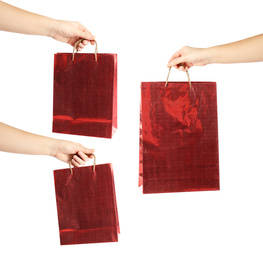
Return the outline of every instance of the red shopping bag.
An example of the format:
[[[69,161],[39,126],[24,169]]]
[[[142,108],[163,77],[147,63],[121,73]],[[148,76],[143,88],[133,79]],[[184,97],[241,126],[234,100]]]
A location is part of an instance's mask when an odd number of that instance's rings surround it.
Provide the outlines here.
[[[60,241],[61,245],[107,242],[118,242],[119,225],[113,173],[111,164],[102,164],[97,166],[96,164],[95,173],[92,166],[74,168],[72,172],[68,169],[55,170],[54,173],[56,198],[60,236]]]
[[[117,128],[117,54],[104,54],[95,52],[95,54],[85,54],[59,53],[55,54],[54,65],[54,78],[53,123],[53,132],[60,133],[99,137],[107,138],[111,138]]]
[[[154,193],[177,192],[194,191],[219,190],[219,163],[218,140],[217,105],[216,82],[188,82],[169,82],[166,88],[164,82],[141,82],[141,89],[140,157],[140,163],[139,186],[143,185],[143,193]]]

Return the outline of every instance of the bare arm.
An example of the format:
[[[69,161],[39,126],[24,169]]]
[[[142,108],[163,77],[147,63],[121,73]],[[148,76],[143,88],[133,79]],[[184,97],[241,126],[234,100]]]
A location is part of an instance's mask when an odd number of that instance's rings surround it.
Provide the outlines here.
[[[25,34],[40,35],[48,36],[51,28],[52,19],[47,17],[29,12],[18,8],[1,1],[0,2],[0,30],[19,33]]]
[[[78,22],[56,20],[51,18],[30,12],[27,11],[8,4],[0,0],[0,30],[5,31],[26,34],[48,36],[62,42],[68,43],[74,47],[75,42],[80,38],[87,39],[79,44],[78,50],[81,50],[86,45],[90,42],[94,45],[95,36],[92,35],[88,29]]]
[[[184,71],[188,69],[193,66],[201,66],[214,63],[237,63],[256,62],[263,61],[263,34],[255,36],[242,40],[222,45],[210,47],[211,48],[200,48],[184,47],[172,55],[168,63],[168,67],[172,66],[176,68]]]
[[[67,163],[71,162],[75,166],[84,165],[88,158],[93,156],[86,154],[92,154],[94,151],[94,149],[89,149],[85,147],[80,144],[69,141],[61,140],[47,137],[30,133],[7,125],[0,122],[0,151],[15,153],[29,154],[34,155],[47,155],[52,156],[62,161]]]
[[[207,49],[208,57],[208,63],[235,63],[256,62],[263,61],[263,34],[261,34],[256,36],[235,42],[218,46],[212,47]]]

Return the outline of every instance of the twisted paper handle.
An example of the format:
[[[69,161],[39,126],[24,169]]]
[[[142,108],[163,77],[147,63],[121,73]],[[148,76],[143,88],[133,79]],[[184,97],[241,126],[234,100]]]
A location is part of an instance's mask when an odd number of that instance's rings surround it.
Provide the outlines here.
[[[89,155],[93,155],[94,162],[93,165],[93,172],[95,172],[96,160],[96,158],[94,154],[86,154]],[[72,166],[70,161],[69,166],[70,169],[72,175],[73,173],[73,171]]]
[[[80,42],[84,41],[84,39],[81,39],[77,41],[74,46],[73,49],[72,58],[72,62],[74,59],[75,51],[77,54],[78,50],[77,52],[77,47]],[[97,57],[98,51],[97,44],[96,40],[94,40],[95,44],[95,60],[97,63]]]
[[[166,80],[165,89],[167,86],[170,73],[172,67],[170,67],[168,73]],[[186,73],[188,78],[188,81],[191,89],[191,83],[189,74],[187,69]]]

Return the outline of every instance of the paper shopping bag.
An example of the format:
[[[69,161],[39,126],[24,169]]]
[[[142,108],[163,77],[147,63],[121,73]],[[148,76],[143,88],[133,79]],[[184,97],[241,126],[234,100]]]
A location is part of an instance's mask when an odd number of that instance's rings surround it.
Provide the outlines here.
[[[54,173],[56,198],[60,237],[60,241],[61,245],[107,242],[117,242],[118,240],[119,227],[117,207],[113,173],[111,164],[102,164],[97,166],[96,164],[95,173],[92,166],[74,168],[72,172],[68,169],[55,170]]]
[[[117,54],[104,54],[100,53],[90,54],[86,53],[80,54],[74,54],[74,60],[72,53],[56,53],[54,60],[54,82],[53,105],[53,132],[60,133],[89,136],[108,138],[112,137],[117,128]]]
[[[190,87],[189,82],[169,82],[166,88],[164,82],[141,82],[141,89],[140,145],[140,163],[139,186],[143,184],[143,193],[156,193],[198,191],[219,190],[219,163],[218,140],[217,105],[216,82],[192,82]]]

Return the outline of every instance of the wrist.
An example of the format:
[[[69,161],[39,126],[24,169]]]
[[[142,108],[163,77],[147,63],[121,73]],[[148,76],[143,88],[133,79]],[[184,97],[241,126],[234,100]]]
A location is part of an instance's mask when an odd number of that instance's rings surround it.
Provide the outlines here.
[[[59,149],[59,144],[60,140],[59,139],[49,138],[48,153],[49,156],[55,157]]]
[[[214,63],[214,52],[212,47],[208,48],[203,49],[204,53],[204,62],[207,66],[207,64],[211,64]]]
[[[47,23],[47,34],[46,36],[53,38],[57,31],[57,28],[58,20],[50,18],[49,19]]]
[[[220,57],[219,52],[220,54],[219,50],[221,50],[217,47],[219,46],[212,46],[214,47],[210,47],[206,49],[207,53],[206,52],[207,60],[208,64],[216,63],[220,63]]]

